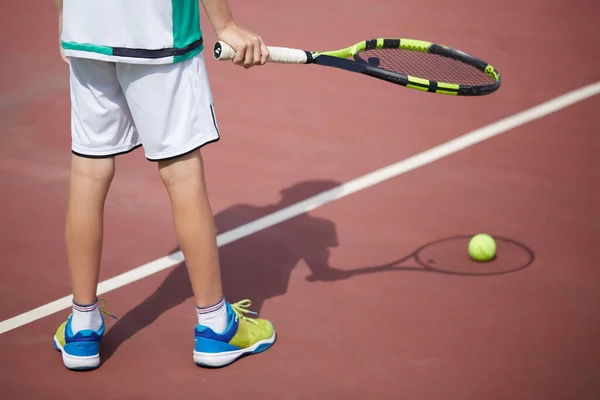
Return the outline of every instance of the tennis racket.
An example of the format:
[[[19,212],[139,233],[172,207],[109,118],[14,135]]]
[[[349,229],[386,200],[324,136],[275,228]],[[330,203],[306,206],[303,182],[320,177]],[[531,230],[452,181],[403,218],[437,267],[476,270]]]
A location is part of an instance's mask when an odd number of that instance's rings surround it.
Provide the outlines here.
[[[339,50],[316,52],[284,47],[268,47],[270,54],[267,62],[289,64],[314,64],[331,67],[362,74],[413,89],[439,94],[459,96],[476,96],[492,94],[499,89],[502,80],[500,74],[493,66],[482,60],[458,50],[442,45],[420,40],[379,38],[364,41]],[[231,60],[235,57],[235,50],[225,42],[219,41],[214,44],[214,57],[220,61]]]

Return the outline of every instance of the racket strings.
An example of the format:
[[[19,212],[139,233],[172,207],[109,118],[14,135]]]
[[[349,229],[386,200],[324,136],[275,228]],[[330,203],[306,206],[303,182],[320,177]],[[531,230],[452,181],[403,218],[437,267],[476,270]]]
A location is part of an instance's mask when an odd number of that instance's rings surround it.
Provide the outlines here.
[[[430,54],[417,51],[394,49],[379,49],[375,50],[366,50],[360,54],[365,61],[369,58],[375,58],[379,60],[379,67],[394,72],[419,78],[427,79],[433,81],[464,85],[480,86],[487,85],[494,83],[494,79],[483,72],[474,67],[453,59],[434,54]]]

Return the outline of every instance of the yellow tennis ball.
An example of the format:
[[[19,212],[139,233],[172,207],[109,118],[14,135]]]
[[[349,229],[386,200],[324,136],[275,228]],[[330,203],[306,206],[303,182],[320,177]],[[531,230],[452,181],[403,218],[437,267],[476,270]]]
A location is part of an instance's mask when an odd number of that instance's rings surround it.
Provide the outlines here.
[[[494,258],[496,254],[496,245],[495,241],[491,235],[483,233],[481,233],[473,236],[470,241],[468,246],[468,250],[471,258],[477,261],[488,261]]]

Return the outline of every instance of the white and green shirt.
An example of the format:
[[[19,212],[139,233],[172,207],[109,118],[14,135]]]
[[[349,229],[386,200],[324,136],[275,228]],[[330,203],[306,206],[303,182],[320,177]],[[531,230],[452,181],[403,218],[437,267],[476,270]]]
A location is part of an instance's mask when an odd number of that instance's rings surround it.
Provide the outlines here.
[[[149,64],[162,64],[175,63],[190,58],[203,50],[203,45],[198,0],[63,0],[63,27],[61,41],[66,56],[130,63]]]

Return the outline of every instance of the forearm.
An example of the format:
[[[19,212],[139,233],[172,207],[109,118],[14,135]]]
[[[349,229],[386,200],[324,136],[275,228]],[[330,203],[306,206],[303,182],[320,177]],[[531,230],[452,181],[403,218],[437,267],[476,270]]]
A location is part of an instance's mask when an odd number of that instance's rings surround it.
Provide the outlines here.
[[[230,7],[227,0],[200,0],[204,8],[213,28],[217,34],[229,26],[235,24]],[[62,3],[62,0],[59,1]]]

